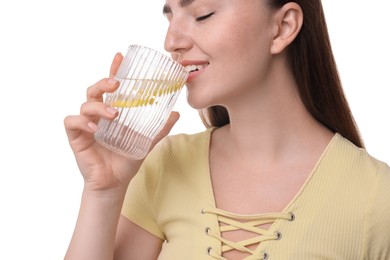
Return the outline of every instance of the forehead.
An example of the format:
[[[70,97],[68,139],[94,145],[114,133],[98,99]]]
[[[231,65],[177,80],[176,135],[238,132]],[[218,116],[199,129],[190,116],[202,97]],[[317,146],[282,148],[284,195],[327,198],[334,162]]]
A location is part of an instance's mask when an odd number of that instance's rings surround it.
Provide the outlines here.
[[[163,7],[163,13],[168,13],[172,12],[172,10],[170,4],[175,3],[180,7],[183,8],[188,6],[195,2],[197,0],[170,0],[172,1],[167,0],[164,6]]]

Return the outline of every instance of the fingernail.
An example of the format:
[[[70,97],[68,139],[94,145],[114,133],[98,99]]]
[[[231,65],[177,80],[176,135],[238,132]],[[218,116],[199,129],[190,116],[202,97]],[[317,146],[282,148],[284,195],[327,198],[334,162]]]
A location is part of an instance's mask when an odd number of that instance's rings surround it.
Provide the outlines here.
[[[114,108],[109,106],[107,107],[106,108],[107,112],[113,115],[115,115],[119,112]]]
[[[109,80],[108,78],[108,83],[113,85],[116,84],[117,80],[113,79],[115,78],[110,78]]]

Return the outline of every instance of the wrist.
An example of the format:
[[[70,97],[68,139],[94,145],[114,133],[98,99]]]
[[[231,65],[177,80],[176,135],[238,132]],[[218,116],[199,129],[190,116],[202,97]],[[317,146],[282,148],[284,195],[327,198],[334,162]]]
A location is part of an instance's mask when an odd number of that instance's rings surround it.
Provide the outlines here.
[[[88,185],[84,185],[84,188],[82,196],[83,200],[93,201],[96,202],[106,204],[118,204],[118,203],[122,204],[127,190],[127,186],[120,186],[108,189],[101,190],[91,189]]]

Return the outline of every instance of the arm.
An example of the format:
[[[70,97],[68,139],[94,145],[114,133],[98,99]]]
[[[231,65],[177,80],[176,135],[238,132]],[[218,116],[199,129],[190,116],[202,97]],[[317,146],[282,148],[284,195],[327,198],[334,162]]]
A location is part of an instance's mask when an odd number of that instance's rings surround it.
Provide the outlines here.
[[[139,227],[124,217],[120,215],[121,208],[124,195],[118,196],[116,195],[112,196],[108,194],[96,194],[84,191],[79,215],[74,234],[65,259],[114,259],[118,260],[131,259],[145,259],[156,260],[161,250],[162,240]]]
[[[120,213],[128,185],[140,168],[142,161],[131,160],[115,153],[103,147],[96,143],[93,135],[97,128],[97,121],[102,117],[112,121],[117,115],[117,111],[102,102],[104,93],[113,91],[120,85],[112,79],[122,60],[122,55],[116,54],[111,67],[110,78],[101,80],[87,90],[87,101],[81,106],[80,115],[69,116],[65,118],[64,123],[69,142],[84,180],[84,187],[79,214],[76,225],[65,259],[69,260],[74,259],[88,260],[113,259],[114,255],[119,259],[156,259],[162,243],[161,239],[154,236],[130,223],[122,220]],[[167,135],[179,117],[179,113],[172,113],[167,123],[153,142],[152,147]],[[148,248],[148,250],[141,250],[141,257],[139,248]]]
[[[118,260],[141,259],[151,259],[156,260],[161,250],[163,240],[155,236],[141,228],[123,216],[120,216],[117,235],[116,238],[115,252],[114,259]]]
[[[122,203],[125,191],[118,190],[117,194],[110,194],[102,192],[96,192],[84,190],[82,197],[79,214],[72,239],[65,257],[65,259],[113,259],[115,239]]]

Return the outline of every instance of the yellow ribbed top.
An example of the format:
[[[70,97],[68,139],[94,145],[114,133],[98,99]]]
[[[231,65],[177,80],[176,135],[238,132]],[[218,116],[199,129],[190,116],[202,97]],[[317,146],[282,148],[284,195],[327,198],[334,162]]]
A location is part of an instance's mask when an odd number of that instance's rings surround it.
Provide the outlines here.
[[[253,221],[261,221],[272,217],[272,224],[267,232],[259,231],[259,246],[249,259],[322,259],[371,259],[390,259],[390,169],[388,165],[373,158],[364,150],[358,148],[340,135],[336,133],[300,191],[282,212],[255,216],[243,216]],[[179,135],[167,137],[155,147],[146,159],[139,172],[130,184],[123,207],[122,214],[133,222],[165,241],[159,260],[218,259],[223,251],[232,247],[229,241],[221,241],[219,220],[230,222],[229,216],[234,214],[216,209],[209,170],[209,147],[211,130],[192,135]]]

